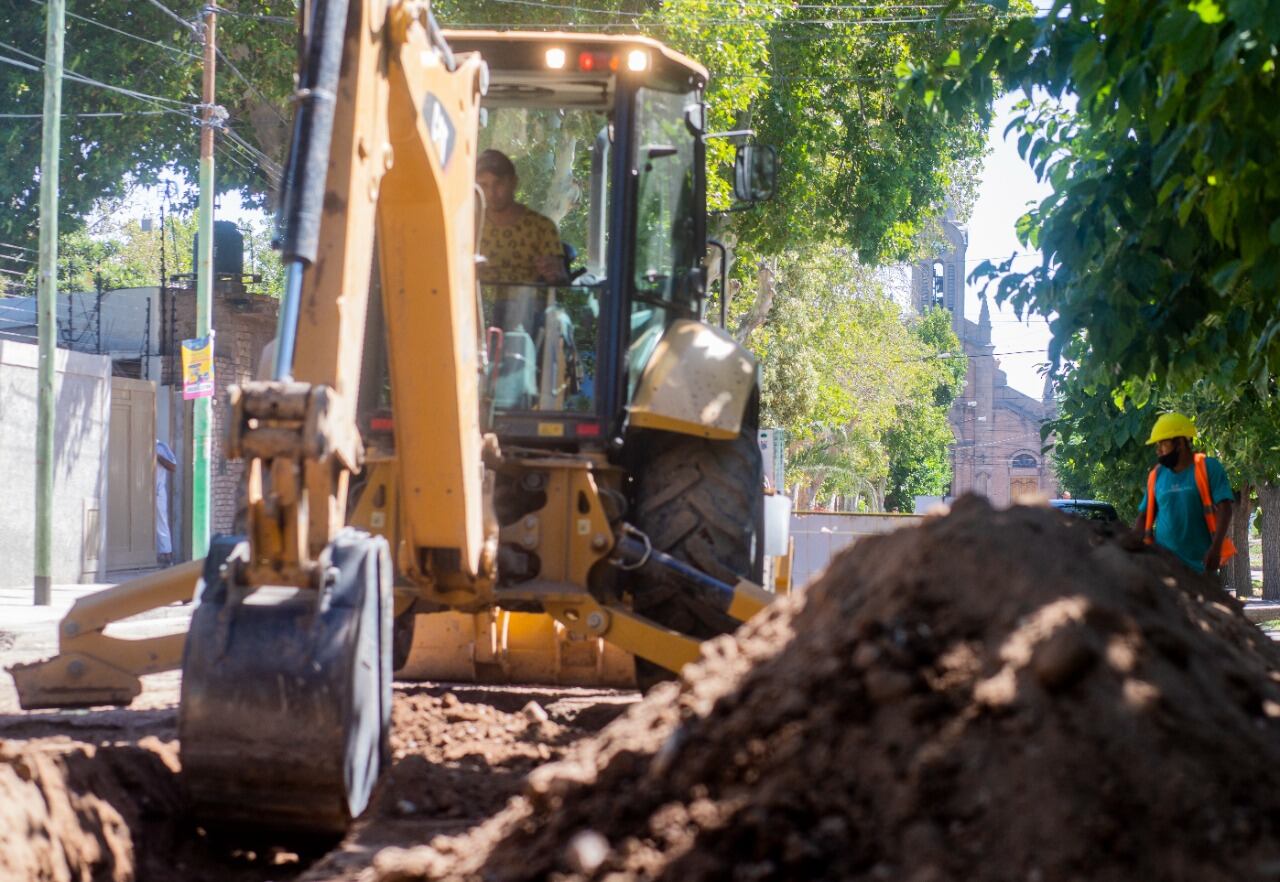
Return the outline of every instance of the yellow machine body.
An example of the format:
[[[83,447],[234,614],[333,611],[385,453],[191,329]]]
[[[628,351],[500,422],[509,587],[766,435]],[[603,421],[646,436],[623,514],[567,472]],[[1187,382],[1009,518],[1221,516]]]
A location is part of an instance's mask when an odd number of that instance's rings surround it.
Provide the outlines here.
[[[398,0],[389,4],[353,3],[346,31],[317,257],[304,276],[291,379],[250,383],[233,393],[227,452],[246,460],[247,548],[231,567],[204,569],[200,561],[118,587],[76,607],[63,623],[59,657],[14,671],[24,707],[127,703],[139,692],[139,676],[181,664],[183,634],[136,646],[104,637],[107,625],[147,608],[192,599],[203,580],[233,579],[247,591],[283,586],[310,591],[324,583],[327,549],[348,525],[386,537],[395,568],[395,618],[415,622],[404,677],[611,686],[634,685],[636,656],[675,672],[698,655],[700,641],[632,613],[626,595],[601,576],[619,550],[619,515],[607,501],[623,492],[628,476],[602,453],[504,448],[484,424],[485,323],[476,275],[478,119],[487,76],[483,52],[647,52],[648,75],[701,90],[706,70],[650,39],[576,34],[465,33],[476,49],[449,59],[430,30],[426,3]],[[634,427],[719,439],[738,437],[755,383],[755,362],[727,333],[691,319],[670,322],[641,372],[628,413]],[[389,444],[371,444],[358,428],[372,273],[376,256],[394,425]],[[509,523],[499,523],[493,499],[498,478],[536,473],[545,500]],[[745,621],[773,596],[746,581],[737,584],[727,614]],[[536,577],[504,580],[498,549],[505,545],[537,559]],[[566,423],[547,421],[545,435],[556,437]]]
[[[714,439],[736,439],[742,428],[742,421],[757,380],[756,362],[753,356],[724,330],[696,321],[682,319],[673,323],[661,337],[640,378],[630,409],[630,421],[633,426],[676,432]]]

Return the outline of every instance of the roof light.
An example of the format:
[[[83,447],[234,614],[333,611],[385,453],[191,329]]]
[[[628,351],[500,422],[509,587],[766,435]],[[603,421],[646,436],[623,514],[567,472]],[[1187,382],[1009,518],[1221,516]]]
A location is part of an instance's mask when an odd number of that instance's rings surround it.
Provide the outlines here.
[[[548,69],[559,70],[564,68],[567,60],[565,50],[557,47],[546,49],[545,58],[545,62]]]
[[[627,64],[628,70],[635,72],[641,72],[647,70],[649,66],[649,56],[646,51],[638,49],[632,49],[627,56]]]

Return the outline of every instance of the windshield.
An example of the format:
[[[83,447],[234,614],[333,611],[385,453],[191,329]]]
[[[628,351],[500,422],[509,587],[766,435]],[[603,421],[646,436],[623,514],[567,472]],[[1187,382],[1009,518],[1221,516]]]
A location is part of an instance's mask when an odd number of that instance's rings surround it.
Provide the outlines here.
[[[594,413],[597,329],[606,272],[609,120],[604,110],[537,106],[538,96],[532,94],[524,105],[518,93],[500,90],[501,102],[486,109],[475,179],[485,199],[477,248],[485,326],[489,328],[492,400],[496,410],[578,413]]]
[[[477,183],[484,195],[484,213],[477,249],[483,259],[478,269],[483,282],[561,282],[575,276],[587,284],[604,278],[607,210],[608,115],[600,110],[504,105],[486,110],[486,120],[480,134],[481,151],[477,165]]]
[[[694,309],[696,302],[696,269],[702,257],[702,244],[698,241],[695,175],[695,136],[686,121],[688,109],[697,105],[697,94],[665,92],[643,87],[637,91],[636,115],[637,128],[636,159],[638,183],[635,291]]]
[[[491,384],[494,407],[499,410],[583,413],[593,412],[596,374],[596,345],[599,309],[598,287],[506,284],[495,283],[481,286],[486,312],[490,316],[490,353],[493,373]]]

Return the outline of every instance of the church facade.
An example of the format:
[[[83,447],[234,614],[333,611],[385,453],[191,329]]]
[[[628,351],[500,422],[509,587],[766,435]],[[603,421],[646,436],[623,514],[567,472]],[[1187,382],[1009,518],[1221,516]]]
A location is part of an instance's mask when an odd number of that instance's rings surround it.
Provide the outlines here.
[[[984,300],[976,323],[964,317],[967,235],[965,227],[947,219],[942,226],[951,249],[943,255],[912,266],[912,305],[919,314],[939,307],[951,312],[953,330],[961,342],[968,364],[964,391],[954,404],[948,416],[955,442],[950,449],[953,469],[952,498],[973,491],[989,498],[994,505],[1006,506],[1021,499],[1050,498],[1058,496],[1057,480],[1046,455],[1041,452],[1040,425],[1054,414],[1054,405],[1048,386],[1040,400],[1010,387],[991,343],[991,320],[988,306]]]

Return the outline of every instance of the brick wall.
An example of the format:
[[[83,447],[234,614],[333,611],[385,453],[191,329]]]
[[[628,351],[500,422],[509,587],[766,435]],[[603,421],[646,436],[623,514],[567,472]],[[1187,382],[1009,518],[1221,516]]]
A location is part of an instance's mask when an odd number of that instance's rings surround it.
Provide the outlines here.
[[[227,388],[255,378],[262,349],[275,335],[278,301],[266,296],[221,290],[215,292],[212,325],[215,331],[214,353],[215,393],[213,405],[213,432],[210,468],[211,500],[211,529],[213,533],[230,532],[233,526],[243,466],[240,461],[228,461],[225,455],[225,443],[229,413]],[[174,339],[179,340],[195,337],[195,297],[193,291],[174,290],[172,314],[166,318],[173,324]],[[168,360],[164,367],[164,383],[180,381],[180,362],[176,356]]]

